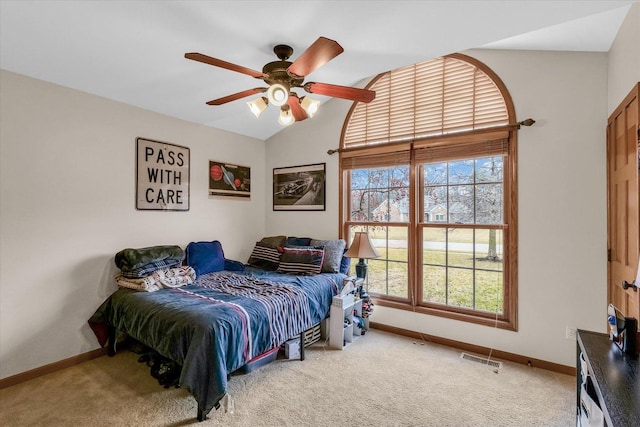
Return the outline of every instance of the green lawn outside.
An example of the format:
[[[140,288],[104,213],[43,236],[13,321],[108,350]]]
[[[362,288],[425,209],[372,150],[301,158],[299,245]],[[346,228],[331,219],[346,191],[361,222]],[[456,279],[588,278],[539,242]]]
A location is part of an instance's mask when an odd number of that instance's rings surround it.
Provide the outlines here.
[[[448,269],[446,265],[446,251],[432,249],[423,251],[423,267],[424,285],[423,292],[425,301],[446,304],[459,307],[474,308],[473,294],[474,272],[473,252],[467,251],[449,251]],[[376,248],[381,253],[381,258],[368,260],[368,278],[370,292],[393,296],[408,297],[407,248],[389,248],[388,254],[386,248]],[[476,259],[475,264],[475,309],[490,312],[502,312],[503,303],[502,262]],[[352,260],[351,273],[355,272],[357,260]],[[477,259],[487,254],[476,254]],[[447,298],[447,272],[448,274],[448,301]]]

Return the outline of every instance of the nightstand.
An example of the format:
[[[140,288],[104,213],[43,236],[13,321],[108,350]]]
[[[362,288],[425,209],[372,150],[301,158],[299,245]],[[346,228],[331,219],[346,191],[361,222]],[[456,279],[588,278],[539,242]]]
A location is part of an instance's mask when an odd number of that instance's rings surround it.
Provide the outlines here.
[[[337,296],[333,297],[330,313],[329,342],[331,348],[339,349],[343,349],[365,333],[365,322],[362,316],[362,299],[354,299],[354,294],[348,294],[343,296]]]

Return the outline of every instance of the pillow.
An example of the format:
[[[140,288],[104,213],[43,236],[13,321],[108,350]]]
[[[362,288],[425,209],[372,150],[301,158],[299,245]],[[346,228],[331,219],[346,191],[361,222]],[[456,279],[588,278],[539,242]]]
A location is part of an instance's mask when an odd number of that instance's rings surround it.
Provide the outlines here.
[[[225,259],[224,266],[224,270],[231,271],[244,271],[245,267],[243,263],[239,261],[227,259]]]
[[[311,238],[307,238],[305,237],[301,238],[295,237],[288,237],[285,242],[285,246],[310,246],[311,240]]]
[[[319,240],[311,239],[311,246],[324,246],[325,255],[322,267],[321,272],[336,273],[340,271],[341,260],[343,255],[346,244],[344,240],[340,239],[336,240]]]
[[[292,248],[284,247],[281,259],[277,271],[279,273],[283,273],[297,275],[311,275],[320,274],[324,257],[324,249],[321,247],[300,247]]]
[[[343,274],[348,274],[350,266],[351,258],[349,257],[342,256],[340,266],[340,270],[339,272]],[[346,253],[347,249],[345,248],[343,252],[344,253]]]
[[[283,235],[281,236],[274,236],[266,237],[262,238],[260,242],[272,245],[277,247],[281,247],[285,245],[286,238],[287,237]]]
[[[262,242],[256,242],[256,243],[248,261],[248,265],[270,271],[277,271],[280,260],[280,251],[278,247]]]
[[[186,264],[192,267],[195,271],[197,276],[212,272],[223,271],[225,264],[225,260],[223,250],[220,242],[216,240],[211,242],[190,242],[186,248]]]

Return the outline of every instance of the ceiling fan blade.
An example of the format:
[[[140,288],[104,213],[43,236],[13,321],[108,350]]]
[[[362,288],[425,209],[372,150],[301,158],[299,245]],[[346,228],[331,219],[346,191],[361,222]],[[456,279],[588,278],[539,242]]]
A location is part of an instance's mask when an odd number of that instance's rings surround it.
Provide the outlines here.
[[[302,121],[308,118],[306,111],[302,107],[300,103],[300,99],[294,94],[290,95],[287,102],[294,117],[297,122]]]
[[[321,83],[311,82],[304,84],[304,88],[307,92],[322,95],[367,103],[373,100],[376,96],[376,92],[370,90],[344,86]]]
[[[233,101],[252,95],[258,93],[262,93],[266,91],[266,88],[254,88],[243,91],[220,98],[207,102],[208,105],[221,105]]]
[[[192,52],[194,53],[186,53],[185,58],[215,66],[249,75],[256,78],[262,78],[265,76],[262,72],[251,69],[244,67],[225,61],[211,57],[198,53]]]
[[[335,41],[324,37],[320,37],[289,66],[288,71],[292,74],[302,77],[306,76],[343,52],[345,50]]]

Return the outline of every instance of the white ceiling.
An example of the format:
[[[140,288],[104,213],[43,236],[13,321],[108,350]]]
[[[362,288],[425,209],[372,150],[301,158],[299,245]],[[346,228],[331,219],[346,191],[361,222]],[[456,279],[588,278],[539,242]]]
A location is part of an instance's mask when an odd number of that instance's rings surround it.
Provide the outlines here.
[[[475,48],[591,51],[608,51],[632,3],[640,0],[614,1],[175,1],[26,1],[0,0],[0,64],[1,68],[171,116],[265,140],[282,129],[276,122],[276,108],[269,108],[258,120],[250,113],[244,99],[219,106],[207,106],[206,101],[258,86],[263,83],[246,75],[185,59],[185,52],[198,52],[257,70],[266,63],[277,59],[272,50],[275,44],[289,44],[294,48],[293,61],[321,35],[339,41],[345,52],[310,75],[304,80],[351,86],[378,73],[450,53]],[[336,98],[330,102],[350,102]]]

